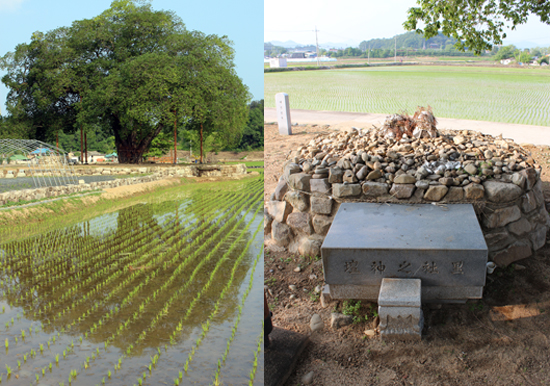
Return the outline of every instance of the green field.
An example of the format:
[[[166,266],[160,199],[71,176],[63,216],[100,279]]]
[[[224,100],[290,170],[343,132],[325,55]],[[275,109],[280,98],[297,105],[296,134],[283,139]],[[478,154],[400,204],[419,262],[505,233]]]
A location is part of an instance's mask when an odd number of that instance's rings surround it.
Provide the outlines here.
[[[245,180],[181,185],[118,201],[101,199],[96,206],[65,216],[49,215],[45,221],[0,225],[0,333],[3,355],[0,381],[1,385],[117,385],[263,385],[263,292],[263,240],[262,235],[263,177],[256,176]]]
[[[418,106],[432,106],[436,117],[465,119],[546,126],[550,126],[550,70],[546,68],[458,67],[452,66],[408,66],[404,67],[387,67],[272,73],[264,73],[264,91],[265,107],[275,108],[275,93],[282,92],[289,94],[291,109],[299,109],[378,113],[389,114],[404,111],[412,114]]]

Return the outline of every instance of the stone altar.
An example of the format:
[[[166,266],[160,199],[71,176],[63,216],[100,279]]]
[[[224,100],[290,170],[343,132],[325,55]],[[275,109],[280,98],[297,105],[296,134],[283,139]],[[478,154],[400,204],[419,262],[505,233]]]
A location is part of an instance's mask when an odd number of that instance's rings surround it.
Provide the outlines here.
[[[488,249],[475,213],[472,204],[460,204],[441,206],[429,204],[410,205],[369,203],[342,203],[324,240],[321,250],[325,279],[331,299],[364,299],[377,302],[383,278],[421,279],[422,285],[422,302],[463,302],[468,299],[478,299],[482,297],[486,276],[486,266],[488,259]]]

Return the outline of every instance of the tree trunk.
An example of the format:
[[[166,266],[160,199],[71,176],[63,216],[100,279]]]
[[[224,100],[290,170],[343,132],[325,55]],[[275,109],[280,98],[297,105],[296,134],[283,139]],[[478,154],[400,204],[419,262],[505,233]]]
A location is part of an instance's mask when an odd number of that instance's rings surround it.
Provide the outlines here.
[[[119,163],[138,164],[142,162],[144,153],[148,151],[152,141],[162,130],[163,126],[160,125],[140,140],[136,138],[136,130],[131,131],[125,138],[121,138],[121,132],[123,129],[119,121],[115,118],[113,128]]]
[[[131,142],[126,140],[119,142],[115,141],[118,157],[119,163],[124,164],[140,164],[143,160],[143,155],[147,149],[134,146]]]
[[[177,117],[174,122],[174,165],[178,164],[177,163]],[[176,115],[176,111],[174,111],[174,115]]]
[[[85,158],[85,164],[88,165],[88,160],[87,143],[87,133],[84,133],[84,142],[85,148],[84,146]]]
[[[80,134],[81,138],[80,140],[81,148],[80,159],[80,163],[82,164],[84,163],[83,142],[83,137],[82,124],[80,127]]]
[[[201,122],[200,131],[200,162],[202,165],[203,161],[203,125]]]

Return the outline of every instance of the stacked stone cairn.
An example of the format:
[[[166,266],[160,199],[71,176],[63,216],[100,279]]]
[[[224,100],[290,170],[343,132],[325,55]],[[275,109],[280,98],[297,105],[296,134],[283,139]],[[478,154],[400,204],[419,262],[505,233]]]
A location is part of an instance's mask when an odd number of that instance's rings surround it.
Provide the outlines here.
[[[544,245],[550,225],[550,217],[545,207],[540,176],[541,168],[525,149],[511,140],[470,131],[438,131],[431,110],[420,108],[413,117],[401,114],[388,117],[382,128],[360,129],[353,128],[325,135],[320,135],[291,153],[283,167],[283,174],[265,209],[264,229],[266,246],[275,252],[287,249],[291,252],[311,256],[320,255],[320,247],[341,202],[430,203],[440,206],[445,216],[445,205],[455,203],[473,203],[489,249],[489,258],[501,267],[530,256]]]

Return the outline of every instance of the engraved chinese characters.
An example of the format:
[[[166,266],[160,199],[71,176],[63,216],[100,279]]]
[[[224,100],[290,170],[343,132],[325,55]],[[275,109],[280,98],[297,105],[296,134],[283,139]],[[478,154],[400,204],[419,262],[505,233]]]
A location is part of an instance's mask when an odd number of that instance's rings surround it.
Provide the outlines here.
[[[464,275],[464,261],[450,261],[444,264],[434,261],[425,261],[417,267],[413,266],[413,263],[405,260],[399,263],[397,270],[397,274],[395,274],[393,269],[386,270],[386,263],[380,260],[370,262],[370,268],[366,273],[383,275],[391,272],[391,275],[400,276],[423,273],[424,274],[440,274],[440,267],[446,270],[453,275]],[[353,259],[348,261],[344,261],[344,272],[353,275],[363,274],[361,273],[359,261]],[[390,265],[395,265],[395,262],[389,262]]]
[[[358,262],[354,260],[349,261],[345,262],[345,269],[344,271],[351,274],[360,274],[360,273],[358,269]]]

